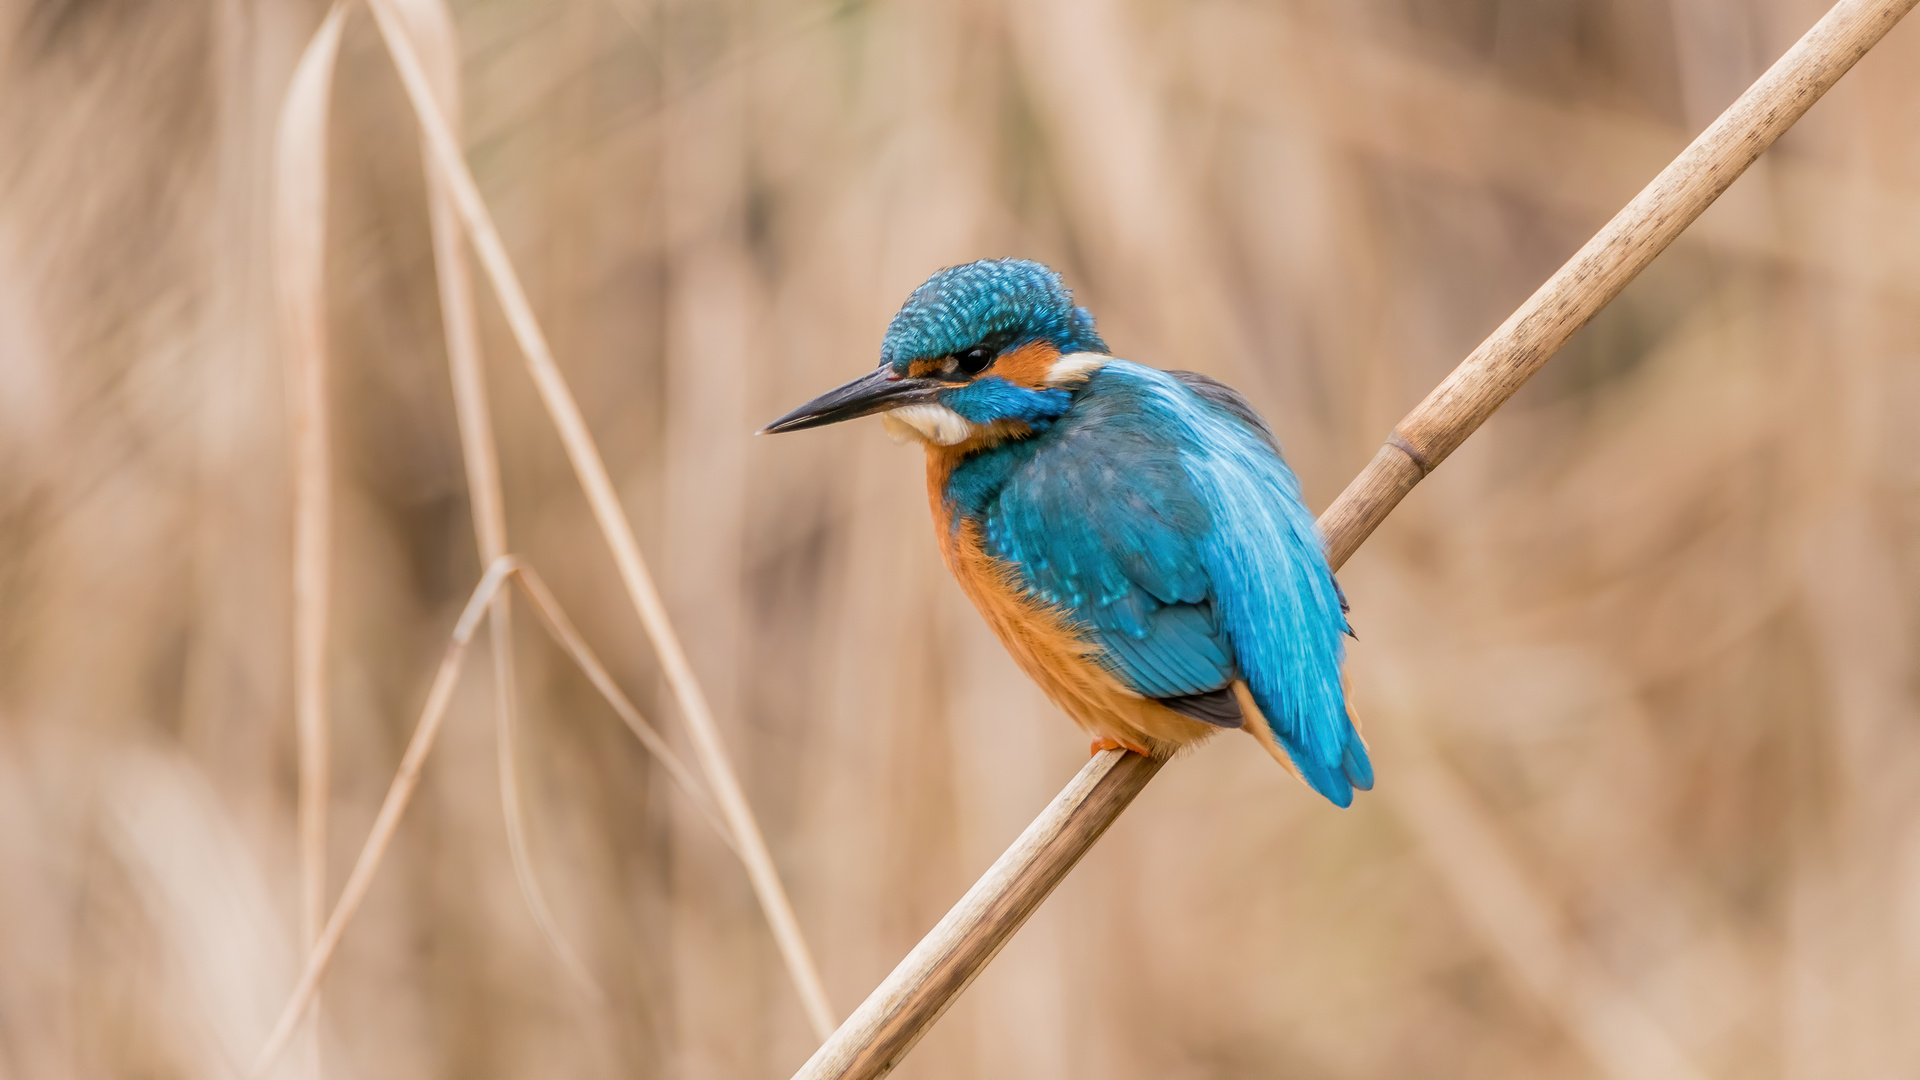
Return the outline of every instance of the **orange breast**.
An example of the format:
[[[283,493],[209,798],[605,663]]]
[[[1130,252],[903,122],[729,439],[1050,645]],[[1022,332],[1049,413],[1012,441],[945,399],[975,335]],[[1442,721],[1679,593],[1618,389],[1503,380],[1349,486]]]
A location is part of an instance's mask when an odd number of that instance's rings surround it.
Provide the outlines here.
[[[1091,736],[1147,748],[1162,756],[1219,730],[1181,715],[1125,687],[1100,661],[1101,646],[1086,639],[1065,611],[1026,595],[1015,567],[992,557],[985,549],[979,523],[968,520],[955,529],[945,495],[946,481],[965,450],[928,446],[929,496],[941,552],[950,572],[1019,665],[1061,709]]]

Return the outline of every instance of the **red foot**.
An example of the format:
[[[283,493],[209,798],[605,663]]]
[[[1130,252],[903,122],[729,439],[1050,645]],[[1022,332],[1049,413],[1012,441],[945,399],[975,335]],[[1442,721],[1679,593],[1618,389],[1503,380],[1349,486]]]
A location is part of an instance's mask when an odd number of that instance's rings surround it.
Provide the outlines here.
[[[1150,751],[1143,747],[1110,738],[1105,737],[1092,740],[1090,750],[1090,756],[1096,755],[1104,750],[1115,749],[1128,751],[1146,757],[1151,756]]]

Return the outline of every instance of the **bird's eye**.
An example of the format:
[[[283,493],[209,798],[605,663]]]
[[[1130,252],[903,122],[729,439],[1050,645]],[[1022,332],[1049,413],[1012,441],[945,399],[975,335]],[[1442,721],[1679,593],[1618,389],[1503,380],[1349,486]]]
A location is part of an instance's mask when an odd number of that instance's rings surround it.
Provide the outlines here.
[[[980,373],[994,358],[994,351],[984,346],[976,346],[957,355],[956,359],[959,370],[970,375]]]

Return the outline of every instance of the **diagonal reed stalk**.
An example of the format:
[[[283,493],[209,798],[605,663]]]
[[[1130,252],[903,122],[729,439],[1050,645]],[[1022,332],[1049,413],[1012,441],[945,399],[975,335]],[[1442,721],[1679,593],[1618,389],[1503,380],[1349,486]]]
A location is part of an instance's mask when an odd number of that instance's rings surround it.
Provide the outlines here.
[[[670,620],[592,436],[557,365],[453,133],[436,104],[431,84],[393,0],[368,0],[420,123],[425,141],[483,267],[617,565],[622,581],[651,641],[685,719],[702,769],[731,831],[735,845],[815,1033],[824,1040],[835,1027],[823,985],[761,833],[736,776],[711,711]]]
[[[424,144],[422,148],[433,251],[452,386],[476,538],[483,566],[508,554],[505,503],[485,381],[471,279],[462,232],[442,175]],[[517,696],[512,638],[511,595],[502,591],[492,600],[489,623],[496,724],[496,753],[502,808],[510,857],[519,889],[537,927],[564,970],[592,1001],[603,1002],[606,997],[588,968],[561,933],[534,870],[517,773],[515,738]],[[456,132],[461,116],[458,45],[451,13],[443,0],[399,0],[433,84],[437,102]]]
[[[326,860],[329,775],[326,670],[330,545],[330,479],[325,382],[326,355],[324,265],[326,178],[325,130],[344,9],[336,3],[315,33],[295,72],[279,121],[272,175],[277,304],[287,371],[294,481],[293,615],[294,697],[298,771],[297,824],[300,878],[300,934],[304,947],[315,947],[326,911]],[[318,1022],[311,1030],[310,1057],[318,1059]]]
[[[543,624],[644,746],[658,758],[672,780],[684,791],[704,820],[731,846],[733,841],[726,823],[696,777],[619,689],[535,571],[511,554],[493,561],[473,592],[453,630],[399,768],[339,898],[313,944],[298,982],[248,1076],[263,1077],[286,1047],[312,1003],[346,927],[362,904],[415,790],[427,758],[436,742],[473,633],[509,578],[519,585]]]
[[[1319,520],[1332,566],[1340,568],[1407,493],[1481,425],[1579,329],[1607,304],[1920,0],[1843,0],[1835,6],[1396,426],[1379,452]],[[1164,764],[1118,750],[1098,753],[987,872],[800,1069],[794,1080],[868,1080],[888,1074],[1001,948]]]

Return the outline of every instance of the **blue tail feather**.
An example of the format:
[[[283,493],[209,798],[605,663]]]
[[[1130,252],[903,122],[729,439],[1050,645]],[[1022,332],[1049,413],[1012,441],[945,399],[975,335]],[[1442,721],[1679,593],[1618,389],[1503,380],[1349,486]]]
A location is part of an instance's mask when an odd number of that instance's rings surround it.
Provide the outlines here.
[[[1352,786],[1361,790],[1371,790],[1374,785],[1374,772],[1367,750],[1357,730],[1349,727],[1346,744],[1342,756],[1342,769]]]
[[[1354,785],[1350,781],[1349,776],[1323,762],[1307,758],[1290,745],[1287,748],[1302,776],[1313,789],[1338,807],[1345,809],[1352,804]]]

